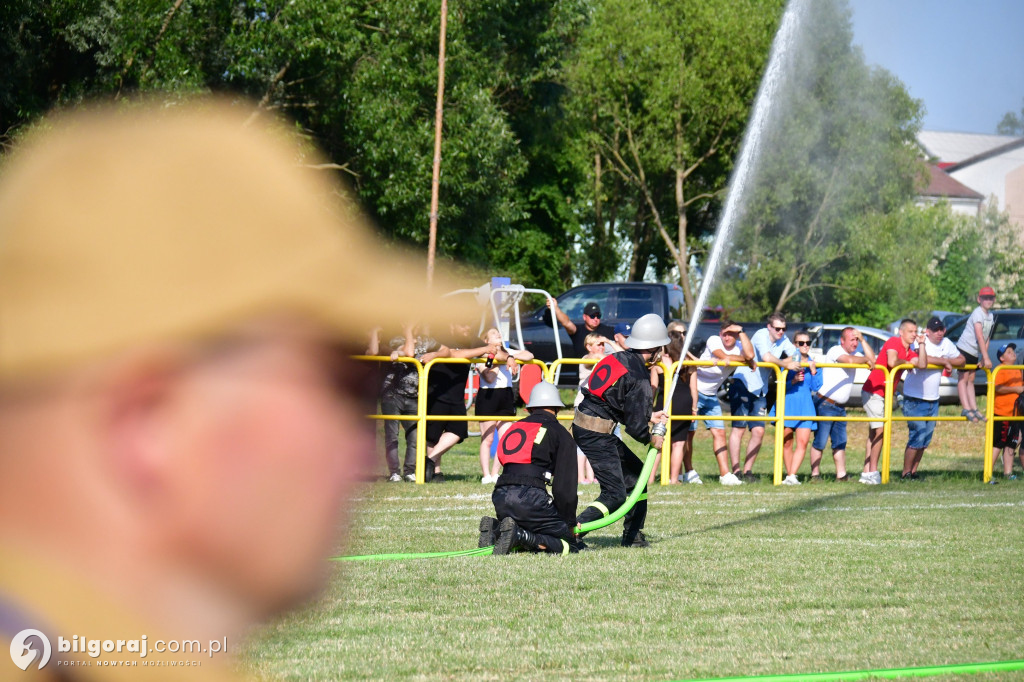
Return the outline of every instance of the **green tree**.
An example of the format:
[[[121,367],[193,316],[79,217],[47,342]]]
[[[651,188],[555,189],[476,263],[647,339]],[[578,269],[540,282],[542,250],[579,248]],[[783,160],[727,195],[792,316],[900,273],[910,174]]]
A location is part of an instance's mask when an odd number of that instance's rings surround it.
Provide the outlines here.
[[[15,0],[0,4],[0,56],[12,74],[0,83],[0,142],[53,106],[76,103],[90,97],[120,98],[148,91],[171,101],[197,93],[221,92],[248,97],[264,111],[285,114],[333,160],[323,170],[342,173],[384,234],[404,243],[424,244],[428,222],[440,3],[436,0],[166,0],[51,0],[39,3]],[[485,0],[450,3],[441,194],[440,254],[521,278],[538,276],[546,287],[559,289],[568,272],[568,242],[575,177],[557,151],[567,130],[559,125],[562,88],[557,87],[560,63],[584,17],[584,0]]]
[[[937,304],[940,308],[968,312],[976,306],[977,291],[983,286],[992,286],[997,291],[999,306],[1004,307],[1018,307],[1024,304],[1024,278],[1021,277],[1019,231],[1014,229],[1008,214],[1000,211],[993,203],[989,203],[978,217],[956,216],[954,225],[934,251],[930,271],[936,279]]]
[[[660,274],[677,267],[690,310],[694,306],[689,263],[693,232],[711,224],[702,218],[712,211],[725,182],[754,95],[783,3],[775,0],[732,0],[714,5],[696,0],[663,0],[659,1],[599,0],[567,70],[567,82],[573,94],[569,106],[574,123],[582,132],[574,157],[587,179],[581,202],[584,226],[585,255],[595,252],[596,263],[584,263],[583,273],[606,272],[611,252],[628,243],[628,279],[641,279],[652,258]]]
[[[773,311],[798,310],[805,319],[828,319],[849,311],[850,295],[839,294],[842,287],[853,286],[843,274],[864,264],[853,257],[858,241],[875,234],[870,226],[887,223],[885,216],[901,209],[915,194],[915,185],[923,180],[923,168],[913,143],[920,124],[921,106],[888,71],[868,68],[859,49],[853,46],[850,12],[844,0],[809,2],[800,30],[801,41],[778,99],[786,105],[776,110],[770,124],[745,217],[731,251],[729,275],[714,298],[752,319]]]
[[[1019,114],[1012,112],[1007,112],[997,126],[996,133],[1003,135],[1024,135],[1024,105],[1023,103]]]

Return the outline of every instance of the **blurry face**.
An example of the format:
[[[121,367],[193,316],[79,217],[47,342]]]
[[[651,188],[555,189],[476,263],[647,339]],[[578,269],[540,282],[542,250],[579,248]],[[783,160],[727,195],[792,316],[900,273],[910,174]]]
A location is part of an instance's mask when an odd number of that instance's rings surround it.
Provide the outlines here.
[[[357,481],[366,474],[375,446],[366,406],[356,398],[354,387],[362,384],[363,367],[308,338],[296,337],[248,343],[193,368],[180,380],[171,404],[173,432],[167,435],[178,475],[170,482],[179,555],[187,556],[192,568],[269,614],[314,594],[326,576],[329,556],[336,551],[345,526],[346,504]]]
[[[779,341],[784,335],[787,327],[785,323],[776,321],[768,322],[768,328],[770,337],[773,342]]]
[[[810,347],[810,339],[809,335],[799,334],[795,337],[794,343],[800,353],[805,355],[808,354]]]
[[[596,329],[599,325],[601,321],[601,317],[600,314],[593,316],[588,315],[584,312],[583,317],[584,323],[587,328],[591,330]]]
[[[925,333],[928,339],[932,344],[936,345],[940,344],[944,337],[946,330],[943,328],[935,331],[928,329],[925,330]]]
[[[994,305],[995,299],[995,295],[979,295],[978,300],[980,306],[985,310],[991,309]]]
[[[858,345],[858,339],[854,333],[850,332],[844,332],[841,339],[840,345],[847,354],[851,354],[855,352]]]
[[[591,344],[587,344],[586,348],[589,354],[599,354],[603,352],[604,345],[601,343],[593,343]]]
[[[738,335],[734,332],[723,331],[720,335],[724,347],[728,350],[734,348],[736,344],[738,339]]]
[[[904,345],[909,345],[914,342],[917,335],[918,328],[916,324],[908,324],[900,327],[900,336]]]
[[[1003,354],[1000,358],[1000,363],[1010,365],[1017,364],[1017,357],[1014,348],[1008,348]]]
[[[484,339],[485,343],[490,344],[501,344],[501,336],[497,329],[490,329],[484,334]]]

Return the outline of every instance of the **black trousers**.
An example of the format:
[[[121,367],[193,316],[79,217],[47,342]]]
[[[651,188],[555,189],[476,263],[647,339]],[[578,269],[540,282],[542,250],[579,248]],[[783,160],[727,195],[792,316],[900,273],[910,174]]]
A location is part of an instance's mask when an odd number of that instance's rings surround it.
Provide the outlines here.
[[[538,544],[544,545],[549,553],[563,553],[563,540],[570,545],[570,551],[576,551],[572,528],[557,513],[553,500],[545,490],[529,485],[503,485],[495,488],[492,494],[492,502],[499,520],[510,516],[518,526],[535,534]]]
[[[573,425],[573,437],[589,461],[600,485],[600,492],[597,501],[611,513],[622,506],[638,482],[644,464],[616,435],[598,433]],[[643,497],[623,518],[624,527],[623,544],[631,544],[639,531],[643,529],[647,512],[647,502]],[[602,518],[606,513],[592,504],[577,516],[577,523],[584,523]]]

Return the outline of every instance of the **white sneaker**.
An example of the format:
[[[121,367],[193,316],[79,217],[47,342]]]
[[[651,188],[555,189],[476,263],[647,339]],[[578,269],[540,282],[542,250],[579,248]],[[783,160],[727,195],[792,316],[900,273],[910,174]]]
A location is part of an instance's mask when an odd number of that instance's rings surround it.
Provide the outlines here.
[[[406,481],[415,483],[416,481],[416,476],[413,474],[408,474],[404,476],[404,477]]]
[[[720,484],[730,486],[742,485],[744,483],[736,475],[730,472],[720,477]]]
[[[392,482],[401,482],[402,478],[400,474],[396,473],[392,473],[387,481]]]
[[[801,485],[801,483],[796,475],[788,475],[782,480],[782,485]]]
[[[497,477],[495,476],[486,475],[481,478],[481,484],[491,484],[497,482]]]
[[[860,477],[859,482],[863,484],[873,485],[877,485],[881,483],[881,479],[880,472],[862,472]]]
[[[703,482],[695,470],[691,470],[686,472],[685,476],[680,479],[685,483],[702,485]]]
[[[874,481],[875,484],[881,484],[882,480],[882,479],[880,471],[875,471],[873,472],[872,473],[872,477]]]

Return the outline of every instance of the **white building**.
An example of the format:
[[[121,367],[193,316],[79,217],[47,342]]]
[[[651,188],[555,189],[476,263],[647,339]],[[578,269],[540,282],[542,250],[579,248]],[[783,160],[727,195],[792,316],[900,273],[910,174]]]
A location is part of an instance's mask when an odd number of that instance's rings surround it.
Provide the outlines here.
[[[919,143],[927,156],[948,176],[962,185],[982,195],[986,199],[993,198],[999,210],[1008,212],[1012,220],[1024,231],[1024,137],[931,131],[922,131],[918,136]]]

